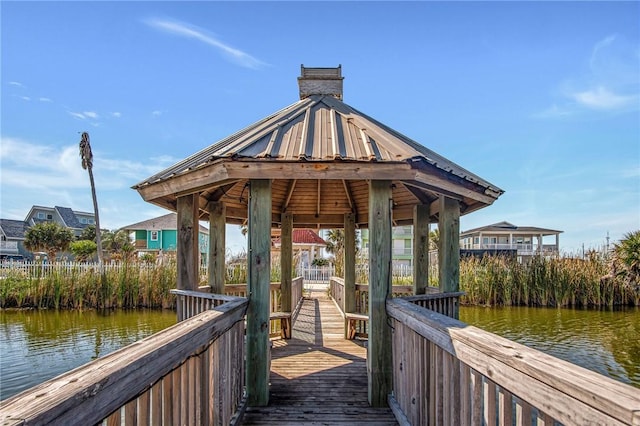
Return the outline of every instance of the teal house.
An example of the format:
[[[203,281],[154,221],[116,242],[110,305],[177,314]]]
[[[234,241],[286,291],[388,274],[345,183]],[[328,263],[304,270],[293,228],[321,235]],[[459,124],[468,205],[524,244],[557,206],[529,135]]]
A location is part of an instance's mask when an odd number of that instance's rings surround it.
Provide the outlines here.
[[[133,224],[120,228],[128,232],[137,251],[142,253],[146,252],[157,253],[163,252],[168,254],[176,251],[177,243],[177,213],[169,213],[169,214]],[[209,242],[209,230],[200,224],[199,235],[199,249],[201,261],[204,264],[208,258]]]

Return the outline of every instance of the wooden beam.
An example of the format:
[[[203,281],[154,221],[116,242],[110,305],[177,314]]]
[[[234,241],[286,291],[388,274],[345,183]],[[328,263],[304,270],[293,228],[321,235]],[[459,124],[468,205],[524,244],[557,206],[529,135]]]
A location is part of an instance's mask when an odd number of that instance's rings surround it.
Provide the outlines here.
[[[392,347],[391,330],[388,324],[385,305],[386,299],[391,293],[391,256],[392,214],[391,210],[392,198],[391,180],[372,180],[369,184],[369,234],[370,238],[369,275],[369,323],[370,329],[368,355],[369,374],[368,391],[370,405],[377,407],[387,406],[387,399],[392,390]]]
[[[350,189],[346,180],[342,179],[342,182],[345,190],[345,194],[349,204],[352,213],[357,214],[357,207],[353,199],[353,197]]]
[[[281,208],[282,213],[287,211],[287,210],[297,182],[297,179],[291,179],[289,183],[289,186],[285,200]]]
[[[348,313],[355,313],[356,309],[356,303],[355,298],[356,294],[355,281],[355,265],[356,261],[355,256],[356,251],[355,230],[355,216],[352,212],[344,215],[344,289],[343,302],[344,300],[343,312]],[[349,331],[348,326],[349,321],[345,318],[345,338],[348,338]]]
[[[197,193],[190,195],[177,198],[177,251],[176,255],[177,265],[177,288],[183,290],[197,290],[199,283],[199,246],[198,197]],[[178,314],[180,318],[180,312]]]
[[[429,272],[429,226],[430,206],[422,204],[414,207],[413,234],[413,278],[414,294],[425,294],[428,286]]]
[[[280,253],[281,279],[281,312],[292,312],[292,294],[291,290],[293,271],[293,244],[292,240],[293,220],[293,215],[289,213],[283,213],[281,216],[281,249]],[[290,335],[286,337],[290,338]]]
[[[447,197],[441,196],[439,201],[440,207],[439,222],[438,226],[439,232],[439,283],[440,291],[445,292],[455,292],[459,291],[459,278],[460,256],[459,248],[460,220],[460,207],[458,201],[451,199]]]
[[[209,247],[208,270],[208,283],[211,288],[212,293],[219,294],[224,294],[224,290],[226,271],[226,265],[225,261],[226,255],[226,211],[224,203],[214,201],[210,201],[205,208],[209,214]]]
[[[246,380],[248,405],[253,406],[267,406],[269,399],[269,362],[270,358],[269,335],[270,289],[270,276],[271,218],[271,181],[266,179],[250,180],[249,218],[248,226],[249,242],[248,265],[248,277],[249,305],[247,313],[247,353]]]

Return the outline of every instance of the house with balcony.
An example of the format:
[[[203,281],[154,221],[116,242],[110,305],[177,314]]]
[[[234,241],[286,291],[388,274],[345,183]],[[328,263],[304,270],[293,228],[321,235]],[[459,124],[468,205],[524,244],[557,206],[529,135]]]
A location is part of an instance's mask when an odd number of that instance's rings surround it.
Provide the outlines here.
[[[73,231],[74,234],[77,238],[88,225],[95,225],[95,217],[94,213],[75,211],[70,208],[61,206],[49,207],[33,205],[25,220],[28,227],[45,222],[55,222]]]
[[[122,227],[121,229],[126,230],[130,235],[135,248],[140,253],[175,253],[177,245],[177,213],[170,213],[165,215],[147,220]],[[200,223],[199,228],[198,242],[201,263],[206,262],[209,246],[209,230]]]
[[[521,260],[525,258],[538,255],[547,257],[559,255],[559,235],[562,231],[529,226],[518,226],[504,221],[498,223],[469,230],[460,233],[460,243],[461,255],[474,255],[481,256],[485,254],[499,254],[499,253],[516,255]]]
[[[392,228],[392,261],[395,266],[402,266],[411,267],[413,263],[413,225],[407,225],[405,226],[396,226]],[[364,254],[368,253],[369,247],[369,233],[368,229],[361,229],[361,246]]]
[[[28,227],[27,222],[20,220],[4,219],[0,219],[0,260],[11,259],[22,259],[31,257],[31,253],[25,249],[24,244],[25,234]]]

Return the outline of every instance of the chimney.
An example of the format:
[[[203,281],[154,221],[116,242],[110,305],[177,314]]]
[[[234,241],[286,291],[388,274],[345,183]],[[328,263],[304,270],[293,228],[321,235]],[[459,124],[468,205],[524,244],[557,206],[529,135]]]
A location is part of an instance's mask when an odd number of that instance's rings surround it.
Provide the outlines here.
[[[330,95],[340,100],[343,99],[343,78],[341,74],[341,64],[336,68],[308,68],[301,64],[301,75],[298,79],[300,94],[300,99],[304,99],[312,95]]]

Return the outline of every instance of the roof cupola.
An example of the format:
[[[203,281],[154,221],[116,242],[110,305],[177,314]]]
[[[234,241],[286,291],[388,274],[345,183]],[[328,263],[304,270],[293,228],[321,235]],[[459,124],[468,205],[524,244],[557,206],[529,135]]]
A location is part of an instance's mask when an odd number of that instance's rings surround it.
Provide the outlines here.
[[[300,94],[300,99],[304,99],[312,95],[329,95],[341,100],[343,99],[343,78],[341,72],[341,64],[336,68],[305,67],[301,64],[301,75],[298,79]]]

